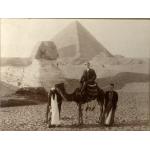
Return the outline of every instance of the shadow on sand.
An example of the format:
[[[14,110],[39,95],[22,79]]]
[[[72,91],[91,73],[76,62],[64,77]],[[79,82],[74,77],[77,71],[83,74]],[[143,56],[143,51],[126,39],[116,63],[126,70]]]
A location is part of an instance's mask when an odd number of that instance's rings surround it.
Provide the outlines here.
[[[99,124],[86,124],[80,125],[76,124],[68,125],[61,125],[56,127],[52,126],[49,128],[54,128],[52,129],[57,128],[59,131],[59,127],[60,129],[63,128],[73,130],[84,130],[88,131],[89,128],[91,130],[92,128],[92,131],[97,130],[95,129],[103,130],[107,129],[107,131],[111,130],[115,130],[115,131],[120,128],[124,130],[128,130],[127,127],[132,127],[130,128],[134,130],[133,126],[134,127],[138,127],[145,126],[150,127],[150,122],[147,120],[144,121],[133,121],[129,122],[117,123],[112,126],[106,126]]]

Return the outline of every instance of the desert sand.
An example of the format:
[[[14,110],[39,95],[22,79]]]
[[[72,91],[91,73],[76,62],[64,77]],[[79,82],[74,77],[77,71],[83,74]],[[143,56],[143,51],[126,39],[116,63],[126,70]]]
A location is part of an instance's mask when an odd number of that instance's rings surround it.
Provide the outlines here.
[[[137,84],[135,83],[131,85],[132,89],[131,93],[130,88],[127,92],[126,88],[119,90],[119,99],[117,111],[116,110],[115,125],[112,127],[103,127],[97,123],[98,119],[99,111],[99,109],[97,105],[97,102],[95,101],[89,103],[90,106],[96,106],[95,110],[93,112],[89,111],[90,112],[85,112],[86,103],[84,106],[84,124],[83,126],[79,126],[75,125],[77,122],[77,112],[77,106],[75,103],[63,102],[61,116],[61,121],[62,125],[61,127],[53,128],[48,128],[46,123],[44,122],[45,118],[46,104],[27,106],[9,107],[1,108],[0,114],[1,118],[0,127],[1,130],[21,130],[19,131],[29,130],[33,131],[40,130],[48,131],[55,130],[150,130],[149,121],[149,94],[147,90],[146,92],[148,84],[146,83],[139,83]],[[142,89],[143,89],[140,93],[136,88],[138,84],[141,85]]]

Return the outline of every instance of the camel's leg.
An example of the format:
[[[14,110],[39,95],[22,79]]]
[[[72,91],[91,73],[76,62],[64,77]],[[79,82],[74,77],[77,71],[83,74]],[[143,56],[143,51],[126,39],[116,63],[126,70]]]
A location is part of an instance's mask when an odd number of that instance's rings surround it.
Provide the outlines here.
[[[100,110],[99,121],[101,124],[102,122],[103,118],[102,120],[103,116],[103,106],[99,105]]]
[[[78,124],[80,124],[80,104],[78,104]]]
[[[78,119],[78,123],[79,125],[83,124],[83,119],[82,110],[82,106],[79,102],[78,107],[78,112],[79,110],[78,115],[79,113]]]
[[[46,118],[45,122],[48,123],[49,123],[49,119],[51,118],[50,112],[52,111],[50,111],[51,107],[48,103],[46,111]]]
[[[51,114],[51,109],[50,107],[49,112],[48,124],[49,128],[51,125],[51,118],[52,112]]]
[[[61,108],[62,102],[58,104],[59,114],[59,118],[61,118]]]
[[[98,101],[99,109],[100,110],[99,117],[99,123],[102,123],[103,121],[103,110],[104,112],[103,106],[100,101]]]
[[[81,116],[81,120],[80,124],[83,124],[83,113],[82,104],[81,107],[81,114],[80,118]]]

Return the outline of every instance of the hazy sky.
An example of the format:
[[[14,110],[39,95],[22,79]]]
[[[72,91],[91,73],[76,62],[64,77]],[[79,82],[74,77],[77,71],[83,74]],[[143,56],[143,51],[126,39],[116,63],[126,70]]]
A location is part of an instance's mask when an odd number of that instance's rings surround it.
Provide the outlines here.
[[[1,57],[29,57],[36,44],[39,41],[51,40],[52,37],[68,25],[73,21],[77,20],[93,34],[97,40],[101,42],[112,54],[119,54],[130,57],[150,57],[150,20],[127,20],[119,19],[115,20],[109,19],[2,19],[1,22]]]

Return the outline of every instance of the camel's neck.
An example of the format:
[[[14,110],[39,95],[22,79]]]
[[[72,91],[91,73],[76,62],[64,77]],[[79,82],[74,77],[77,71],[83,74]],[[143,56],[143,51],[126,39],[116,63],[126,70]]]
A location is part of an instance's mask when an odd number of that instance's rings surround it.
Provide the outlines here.
[[[74,93],[68,94],[65,89],[61,90],[63,89],[59,89],[60,91],[60,93],[64,100],[65,99],[68,101],[72,101],[74,97]]]
[[[67,90],[64,90],[64,96],[65,96],[67,100],[72,101],[73,101],[74,97],[74,93],[69,94],[65,91]]]

